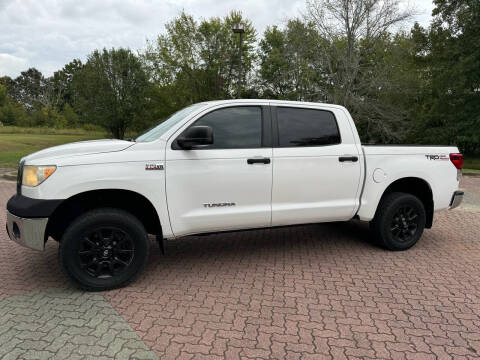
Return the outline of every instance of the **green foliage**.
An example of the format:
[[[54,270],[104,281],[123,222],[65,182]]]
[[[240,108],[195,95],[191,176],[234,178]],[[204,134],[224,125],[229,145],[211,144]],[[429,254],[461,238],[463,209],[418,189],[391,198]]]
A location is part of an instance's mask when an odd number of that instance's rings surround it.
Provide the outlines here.
[[[436,0],[434,12],[435,17],[430,29],[424,29],[416,25],[412,31],[412,37],[416,42],[418,50],[416,60],[417,67],[424,75],[424,81],[421,96],[421,103],[417,108],[417,117],[411,139],[418,142],[456,144],[466,153],[476,154],[480,153],[480,49],[478,45],[480,41],[480,2],[465,0]]]
[[[129,49],[95,50],[89,57],[85,65],[74,74],[73,83],[75,91],[75,107],[80,115],[83,122],[99,124],[112,133],[115,138],[124,138],[125,132],[134,125],[136,121],[140,121],[148,102],[147,94],[150,86],[146,73],[141,62]]]
[[[466,156],[464,162],[464,169],[471,169],[480,170],[480,157],[468,156]]]
[[[67,103],[63,106],[63,110],[61,113],[62,115],[65,119],[65,127],[77,127],[81,125],[80,118],[78,114],[77,114],[69,103]]]
[[[38,70],[32,68],[23,72],[15,79],[4,77],[0,79],[0,85],[1,89],[6,89],[7,96],[0,106],[0,122],[4,125],[29,126],[47,126],[59,128],[63,128],[69,125],[68,120],[61,114],[62,104],[54,101],[53,85],[53,78],[46,79]],[[72,123],[70,125],[76,125]]]
[[[40,107],[47,103],[47,94],[46,89],[48,85],[46,80],[40,71],[34,68],[31,68],[26,71],[21,72],[20,76],[15,79],[9,91],[9,96],[15,101],[24,105],[28,110]]]
[[[420,85],[419,78],[413,63],[414,46],[408,34],[400,33],[393,36],[388,33],[384,33],[374,38],[362,40],[359,45],[359,70],[353,87],[354,91],[349,97],[350,105],[348,106],[355,120],[359,132],[364,142],[379,143],[399,143],[404,141],[411,126],[410,108],[412,99],[416,98]]]
[[[101,127],[90,124],[85,128],[71,128],[59,129],[48,127],[37,127],[15,126],[4,126],[0,127],[0,134],[14,134],[19,135],[19,134],[42,135],[62,135],[83,136],[87,136],[104,137],[108,135]]]
[[[5,105],[7,101],[7,96],[6,87],[2,84],[0,82],[0,107],[6,106]]]
[[[238,68],[239,37],[232,33],[231,27],[233,23],[242,22],[245,26],[242,49],[243,78],[242,83],[247,81],[246,75],[251,71],[255,57],[254,46],[256,38],[256,33],[250,21],[243,18],[239,12],[232,12],[222,19],[213,18],[199,22],[195,21],[193,17],[184,13],[166,25],[166,34],[158,36],[156,41],[148,43],[147,51],[143,54],[143,58],[148,68],[152,79],[157,88],[153,92],[152,97],[155,104],[157,118],[163,118],[188,104],[209,100],[230,98],[234,96],[238,77]]]
[[[22,105],[17,103],[8,101],[4,106],[0,107],[0,124],[6,126],[11,125],[26,126],[28,122],[26,112]]]
[[[281,30],[276,26],[267,29],[260,43],[259,53],[260,63],[259,73],[264,97],[278,99],[305,101],[317,101],[319,97],[316,91],[316,85],[322,81],[313,67],[316,60],[317,43],[319,35],[311,24],[305,23],[298,19],[289,20],[285,29]]]
[[[25,121],[26,117],[25,111],[21,105],[10,100],[7,95],[7,91],[6,86],[0,83],[0,126],[16,125],[17,123],[21,123]]]
[[[407,19],[409,14],[398,9],[399,0],[308,0],[305,19],[289,19],[283,26],[269,26],[259,41],[252,23],[239,12],[232,12],[221,18],[197,19],[183,12],[165,26],[165,32],[147,43],[146,50],[138,55],[126,49],[97,50],[90,54],[85,64],[76,58],[48,78],[32,67],[13,79],[4,75],[0,80],[0,129],[13,126],[55,129],[83,128],[93,132],[101,128],[119,138],[132,135],[152,126],[182,107],[197,102],[236,97],[239,74],[239,50],[242,54],[242,97],[263,98],[326,102],[344,105],[351,111],[363,142],[456,144],[467,154],[480,155],[480,45],[480,0],[435,0],[434,18],[428,29],[415,24],[409,32],[394,32],[392,25]],[[245,31],[241,50],[238,34],[232,32],[231,25],[238,22],[244,23]]]
[[[75,73],[81,69],[83,65],[81,61],[77,59],[75,59],[64,66],[64,68],[54,73],[53,77],[49,79],[50,81],[50,87],[51,99],[54,106],[60,110],[64,110],[64,108],[69,106],[70,110],[73,105],[74,92],[73,85],[73,80]]]

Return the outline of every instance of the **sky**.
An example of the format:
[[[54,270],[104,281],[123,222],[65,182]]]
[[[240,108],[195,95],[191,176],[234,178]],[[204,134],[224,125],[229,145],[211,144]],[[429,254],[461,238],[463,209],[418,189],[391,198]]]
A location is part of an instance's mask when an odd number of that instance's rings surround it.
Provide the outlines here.
[[[225,15],[232,10],[239,10],[252,21],[260,35],[268,25],[285,23],[286,19],[301,15],[305,8],[305,0],[135,0],[0,0],[0,77],[5,75],[16,77],[22,71],[32,67],[39,69],[44,75],[49,76],[75,58],[83,60],[94,50],[100,48],[124,47],[140,51],[145,45],[147,39],[155,39],[158,34],[164,32],[164,25],[178,15],[183,10],[199,19]],[[432,0],[408,0],[409,4],[415,7],[417,14],[413,20],[423,25],[428,25],[433,7]]]

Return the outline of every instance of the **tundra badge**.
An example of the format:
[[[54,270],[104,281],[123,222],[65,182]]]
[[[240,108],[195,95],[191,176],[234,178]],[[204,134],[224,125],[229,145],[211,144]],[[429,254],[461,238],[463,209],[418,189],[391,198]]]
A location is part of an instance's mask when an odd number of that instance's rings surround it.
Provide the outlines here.
[[[146,164],[145,166],[145,170],[163,170],[164,168],[165,167],[161,164]]]
[[[237,205],[233,202],[224,202],[222,203],[204,203],[203,206],[207,208],[218,207],[222,207],[233,206]]]

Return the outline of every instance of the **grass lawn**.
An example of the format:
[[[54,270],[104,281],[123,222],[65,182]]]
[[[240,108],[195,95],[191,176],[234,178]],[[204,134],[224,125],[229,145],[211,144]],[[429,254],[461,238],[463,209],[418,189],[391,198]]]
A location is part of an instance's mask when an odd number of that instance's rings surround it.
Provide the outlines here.
[[[93,132],[89,133],[85,131],[78,130],[74,130],[69,133],[66,131],[59,132],[61,134],[47,133],[27,133],[6,133],[0,130],[0,168],[16,168],[20,159],[26,155],[48,147],[72,142],[105,138],[106,136],[99,132]]]
[[[480,170],[476,169],[463,168],[462,170],[464,174],[479,174],[480,176]]]
[[[28,128],[10,127],[0,127],[0,168],[16,168],[20,159],[24,156],[42,149],[53,146],[72,142],[112,137],[102,132],[100,129],[89,131],[81,129],[67,129],[59,130],[44,128]],[[464,161],[464,172],[480,172],[480,157],[469,157],[467,154]]]
[[[464,160],[464,164],[463,168],[465,169],[469,169],[480,170],[480,158],[478,157],[470,157],[467,155],[466,155]]]

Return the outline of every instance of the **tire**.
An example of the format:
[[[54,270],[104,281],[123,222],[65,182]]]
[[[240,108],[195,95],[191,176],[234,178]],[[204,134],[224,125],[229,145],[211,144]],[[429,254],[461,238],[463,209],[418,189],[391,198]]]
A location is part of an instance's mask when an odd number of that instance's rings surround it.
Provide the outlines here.
[[[377,243],[387,249],[395,251],[406,250],[415,245],[422,235],[425,227],[426,217],[426,213],[423,203],[416,197],[407,193],[395,192],[387,195],[382,199],[378,207],[374,218],[370,224],[370,228]]]
[[[67,277],[79,288],[89,291],[102,291],[122,287],[133,280],[145,267],[149,252],[149,243],[148,236],[143,225],[137,218],[125,211],[111,208],[102,208],[87,212],[74,220],[65,231],[62,237],[59,248],[59,262]]]

